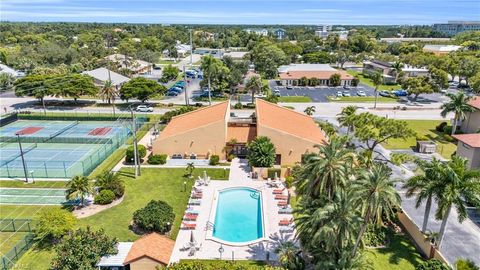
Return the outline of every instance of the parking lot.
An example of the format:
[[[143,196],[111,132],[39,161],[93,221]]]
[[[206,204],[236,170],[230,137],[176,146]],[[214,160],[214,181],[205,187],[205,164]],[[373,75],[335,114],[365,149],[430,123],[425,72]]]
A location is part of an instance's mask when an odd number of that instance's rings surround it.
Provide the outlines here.
[[[349,89],[345,89],[342,87],[301,87],[297,86],[290,89],[285,88],[287,87],[280,86],[276,86],[272,89],[279,90],[281,96],[309,96],[312,100],[312,102],[328,102],[328,96],[336,96],[339,91],[343,93],[347,93],[353,96],[357,96],[358,91],[363,91],[366,96],[374,96],[374,90],[370,88],[361,86],[357,87],[350,87]]]

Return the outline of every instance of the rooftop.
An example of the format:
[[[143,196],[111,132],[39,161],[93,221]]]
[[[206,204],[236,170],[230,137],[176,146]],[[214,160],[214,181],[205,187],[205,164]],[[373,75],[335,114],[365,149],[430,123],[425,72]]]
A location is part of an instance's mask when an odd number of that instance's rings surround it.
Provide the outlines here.
[[[104,82],[106,81],[110,78],[112,82],[112,84],[116,86],[124,83],[130,80],[129,78],[115,72],[111,71],[110,70],[110,75],[108,69],[101,67],[103,68],[99,68],[89,71],[85,71],[81,74],[85,74],[90,76],[100,81]]]
[[[100,259],[100,262],[96,265],[99,267],[106,267],[111,266],[115,267],[116,266],[120,267],[124,265],[123,263],[133,244],[133,242],[119,242],[117,245],[117,254],[115,254],[104,256]]]
[[[462,142],[472,147],[476,148],[480,148],[480,133],[475,133],[473,134],[459,134],[453,135],[453,137]]]
[[[143,257],[147,257],[151,259],[159,262],[163,264],[168,264],[175,244],[175,241],[167,237],[161,235],[157,233],[150,233],[135,241],[132,246],[124,262],[125,266],[130,263]]]
[[[239,143],[246,143],[251,141],[255,138],[257,134],[255,126],[247,125],[245,126],[228,126],[227,129],[227,142],[228,142],[234,139],[235,140]]]
[[[293,79],[293,80],[302,78],[303,77],[309,78],[328,79],[334,74],[340,74],[342,80],[346,80],[353,79],[353,76],[342,70],[335,70],[331,71],[292,71],[284,72],[279,74],[280,79],[284,80]]]
[[[426,45],[422,48],[425,50],[429,51],[446,52],[456,51],[463,47],[460,46],[452,45]]]
[[[477,97],[474,97],[470,100],[468,102],[469,105],[479,110],[480,110],[480,96],[475,96]]]
[[[338,71],[334,68],[333,68],[328,64],[291,64],[289,65],[282,65],[278,68],[278,72],[280,73],[284,72],[301,71]]]

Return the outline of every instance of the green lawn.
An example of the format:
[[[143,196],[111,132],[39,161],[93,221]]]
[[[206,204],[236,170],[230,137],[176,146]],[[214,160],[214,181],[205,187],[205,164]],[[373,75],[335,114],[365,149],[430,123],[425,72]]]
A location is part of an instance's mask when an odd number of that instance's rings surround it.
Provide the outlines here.
[[[328,99],[331,102],[350,103],[348,102],[355,103],[374,103],[375,99],[375,97],[368,96],[364,97],[357,96],[345,97],[340,97],[340,98],[329,96]],[[396,103],[398,99],[394,98],[384,97],[379,96],[377,100],[378,103]]]
[[[368,260],[373,269],[398,270],[414,270],[417,264],[422,261],[421,255],[417,251],[415,247],[406,236],[397,234],[391,236],[390,241],[387,247],[383,248],[372,249],[368,249],[365,253]]]
[[[371,79],[365,77],[360,73],[356,71],[350,70],[349,70],[346,72],[353,76],[357,76],[362,84],[364,84],[374,88],[375,86],[371,80]],[[396,84],[394,85],[380,85],[378,89],[379,91],[388,90],[395,90],[401,88],[401,85]]]
[[[278,102],[291,103],[303,103],[312,102],[312,100],[310,97],[306,96],[280,96],[282,97],[278,97]]]
[[[444,158],[450,158],[452,153],[456,151],[456,144],[449,142],[444,140],[442,134],[436,131],[435,127],[444,121],[439,120],[435,121],[431,120],[407,120],[408,125],[419,135],[423,135],[437,143],[437,153],[441,154]],[[411,137],[406,140],[396,139],[392,139],[382,145],[389,149],[408,149],[416,146],[416,137]]]
[[[6,180],[4,181],[0,181],[0,188],[65,188],[67,183],[66,181],[35,181],[35,183],[28,183],[28,184],[23,181],[19,181],[15,180],[11,181],[10,180]]]
[[[256,269],[253,267],[257,266],[262,269],[263,269],[262,265],[263,266],[267,264],[263,261],[243,260],[239,260],[232,262],[233,261],[223,260],[197,260],[194,259],[190,260],[180,260],[180,263],[196,266],[202,266],[211,267],[211,269],[227,269],[226,267],[228,267],[228,269],[235,269],[234,265],[243,266],[247,266],[251,267],[248,269]]]
[[[17,262],[13,270],[17,269],[18,270],[34,269],[37,270],[45,270],[50,269],[51,263],[55,255],[55,254],[51,247],[49,248],[38,248],[34,244]]]
[[[20,219],[25,218],[33,218],[33,217],[40,209],[47,208],[58,208],[62,206],[52,206],[46,205],[42,206],[34,205],[0,205],[0,218],[16,218]]]
[[[213,179],[224,179],[228,178],[229,170],[219,169],[196,169],[194,173],[194,178],[189,179],[184,177],[185,169],[170,169],[163,168],[159,169],[147,168],[142,169],[142,176],[137,179],[133,179],[133,169],[128,168],[121,170],[122,178],[124,179],[126,187],[124,201],[119,205],[101,212],[93,216],[79,220],[78,227],[90,226],[96,229],[105,228],[108,235],[116,237],[121,241],[132,241],[140,237],[134,233],[129,229],[134,211],[144,207],[150,200],[163,200],[173,207],[175,214],[175,221],[172,228],[172,233],[171,237],[175,239],[178,232],[194,180],[206,170],[208,175]],[[183,192],[184,186],[183,182],[187,182],[187,190]]]
[[[0,252],[1,254],[5,254],[9,251],[21,240],[29,233],[25,232],[14,232],[16,233],[10,232],[0,232]]]

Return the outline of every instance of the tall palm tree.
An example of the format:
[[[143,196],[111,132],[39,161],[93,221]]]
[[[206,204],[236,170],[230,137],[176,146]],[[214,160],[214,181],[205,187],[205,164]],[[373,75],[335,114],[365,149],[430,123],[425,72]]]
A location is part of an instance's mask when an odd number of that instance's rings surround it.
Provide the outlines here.
[[[358,201],[361,205],[363,217],[363,221],[354,246],[352,254],[354,258],[355,255],[367,226],[371,222],[377,223],[381,222],[382,214],[386,214],[387,218],[394,208],[400,205],[401,199],[394,186],[395,181],[390,179],[391,171],[386,165],[376,163],[370,169],[362,172],[357,180],[352,185],[352,189],[356,191]]]
[[[395,81],[397,84],[398,79],[398,76],[402,70],[404,66],[404,64],[403,63],[399,61],[395,61],[392,65],[392,68],[395,72]]]
[[[375,90],[375,99],[374,108],[376,108],[377,104],[378,94],[378,90],[379,86],[383,84],[383,77],[381,73],[379,72],[375,72],[371,77],[372,83],[373,83],[375,87],[374,92]]]
[[[325,194],[329,200],[333,199],[335,192],[341,187],[345,187],[352,167],[353,155],[352,151],[345,147],[348,141],[348,137],[341,137],[337,136],[332,138],[328,144],[315,146],[320,152],[307,156],[301,174],[296,183],[297,192],[302,195],[306,195],[317,199],[321,194]]]
[[[216,59],[211,55],[208,55],[201,58],[201,67],[203,71],[207,76],[208,84],[208,90],[209,105],[211,105],[211,82],[212,76],[213,76],[217,73],[218,69],[218,63]]]
[[[448,93],[445,94],[450,98],[450,101],[445,103],[441,106],[442,111],[441,112],[441,116],[445,118],[448,113],[452,112],[455,114],[453,121],[452,131],[451,135],[455,134],[458,123],[458,121],[465,119],[467,112],[473,112],[475,109],[471,106],[467,104],[471,97],[467,96],[462,92],[460,92],[456,94]]]
[[[442,185],[442,173],[444,169],[445,165],[440,161],[438,159],[434,158],[431,162],[427,162],[422,160],[417,161],[418,165],[424,172],[424,174],[415,176],[408,179],[404,186],[407,190],[406,195],[408,197],[416,196],[416,203],[415,207],[418,208],[425,200],[426,203],[423,222],[421,231],[425,233],[427,229],[428,220],[430,213],[433,198],[438,196]]]
[[[260,77],[258,76],[252,76],[247,82],[245,87],[247,91],[250,91],[252,95],[252,103],[254,103],[254,97],[255,93],[258,93],[262,88],[262,82]]]
[[[296,270],[300,270],[305,269],[305,264],[303,259],[300,254],[301,252],[300,248],[296,246],[294,242],[290,241],[280,242],[279,246],[276,247],[275,252],[278,256],[280,264],[286,269]]]
[[[347,136],[350,132],[354,132],[354,125],[356,118],[356,113],[357,107],[352,105],[343,108],[341,112],[342,113],[337,114],[338,118],[337,119],[341,126],[347,127]]]
[[[72,199],[76,199],[80,197],[81,201],[81,206],[84,206],[84,198],[90,193],[92,193],[92,187],[89,182],[89,179],[85,176],[75,176],[67,183],[66,198],[70,200]]]
[[[310,106],[306,108],[305,107],[304,113],[308,115],[308,116],[312,116],[314,114],[316,110],[315,106]]]
[[[115,116],[115,99],[117,95],[117,91],[111,80],[110,79],[106,81],[100,92],[100,95],[102,99],[107,100],[108,103],[113,105],[112,106],[113,112],[113,116]]]
[[[441,225],[438,238],[438,248],[440,249],[444,236],[450,213],[453,205],[457,209],[459,222],[463,222],[467,217],[467,212],[465,207],[464,198],[472,198],[472,202],[476,204],[476,206],[480,206],[480,201],[479,197],[480,191],[480,170],[469,170],[467,167],[467,159],[457,156],[453,156],[452,159],[445,168],[445,178],[443,178],[443,186],[438,197],[438,207],[435,215],[437,219],[442,219]]]

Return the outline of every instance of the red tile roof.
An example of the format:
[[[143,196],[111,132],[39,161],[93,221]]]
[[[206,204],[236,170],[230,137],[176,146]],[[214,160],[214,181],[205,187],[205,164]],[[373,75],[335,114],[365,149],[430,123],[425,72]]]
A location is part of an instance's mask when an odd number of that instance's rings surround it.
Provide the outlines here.
[[[453,135],[453,137],[462,142],[472,147],[476,148],[480,148],[480,133],[476,133],[474,134],[459,134]]]
[[[342,80],[349,80],[353,79],[353,76],[344,71],[340,70],[336,70],[338,71],[295,71],[283,72],[279,74],[281,80],[297,80],[303,78],[301,77],[311,78],[315,78],[324,80],[328,80],[334,74],[340,74]]]
[[[169,263],[171,254],[172,254],[175,243],[175,241],[169,238],[164,236],[157,233],[150,233],[135,241],[132,246],[126,258],[125,257],[124,266],[143,257],[147,257],[165,265]]]
[[[480,96],[477,96],[475,97],[470,100],[469,100],[468,104],[473,107],[480,110]]]
[[[227,142],[232,141],[230,140],[234,139],[239,143],[246,143],[251,141],[255,138],[257,133],[256,128],[255,126],[229,126],[227,129]]]

